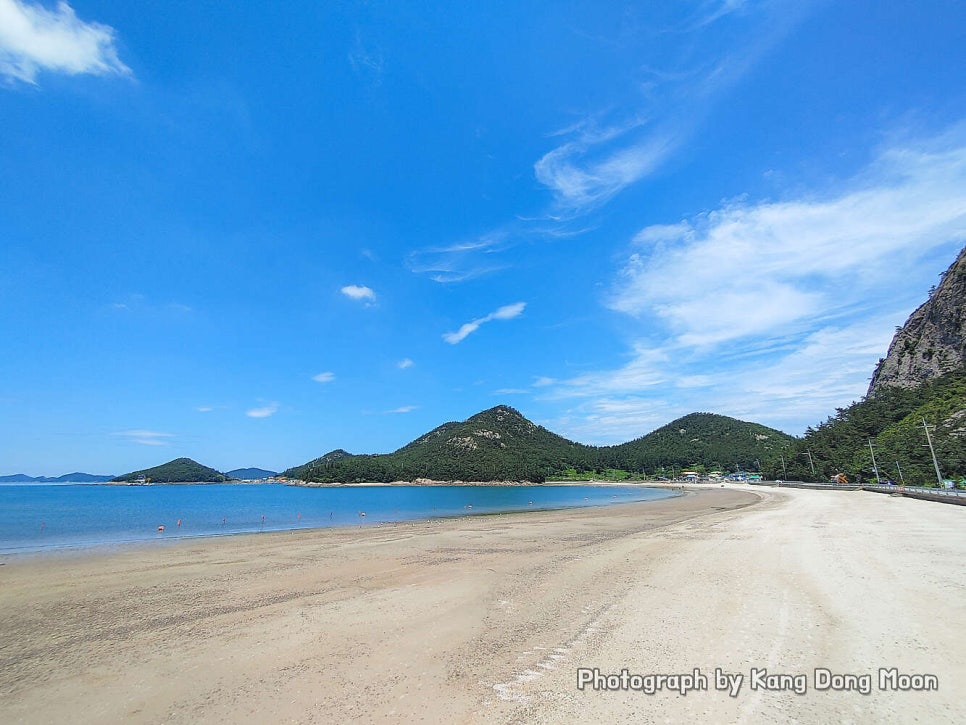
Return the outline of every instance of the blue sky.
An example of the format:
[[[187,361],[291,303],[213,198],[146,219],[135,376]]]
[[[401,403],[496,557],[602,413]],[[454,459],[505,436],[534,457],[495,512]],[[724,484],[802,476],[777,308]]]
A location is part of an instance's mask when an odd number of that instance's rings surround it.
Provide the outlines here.
[[[691,411],[718,412],[799,434],[865,393],[872,370],[895,332],[966,243],[966,3],[955,0],[571,2],[477,3],[320,2],[236,3],[0,0],[0,474],[122,473],[185,455],[222,470],[251,465],[280,470],[340,447],[356,453],[391,451],[435,426],[504,402],[571,440],[600,444],[628,441]]]

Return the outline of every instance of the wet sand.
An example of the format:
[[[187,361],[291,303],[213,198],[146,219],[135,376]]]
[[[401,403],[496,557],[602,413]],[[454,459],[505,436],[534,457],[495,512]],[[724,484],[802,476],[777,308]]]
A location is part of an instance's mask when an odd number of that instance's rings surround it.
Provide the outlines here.
[[[471,722],[805,722],[966,722],[966,708],[957,695],[966,675],[965,603],[966,542],[964,508],[860,492],[832,492],[728,486],[669,500],[592,509],[488,516],[337,530],[285,532],[188,541],[105,552],[10,558],[0,568],[0,714],[4,722]],[[645,675],[700,671],[710,679],[709,691],[673,692],[578,690],[578,667]],[[939,691],[899,692],[878,690],[878,668],[937,675]],[[838,673],[873,674],[871,693],[816,691],[812,685],[816,666]],[[808,676],[808,692],[751,690],[751,668]],[[744,674],[744,685],[735,697],[714,689],[714,669]]]

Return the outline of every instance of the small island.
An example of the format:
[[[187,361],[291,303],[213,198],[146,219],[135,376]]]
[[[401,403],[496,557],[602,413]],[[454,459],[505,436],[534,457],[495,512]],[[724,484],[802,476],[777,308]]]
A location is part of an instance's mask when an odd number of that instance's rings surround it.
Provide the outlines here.
[[[151,468],[131,472],[115,478],[110,482],[116,484],[141,485],[165,483],[224,483],[230,480],[227,476],[212,468],[203,465],[189,458],[182,457]]]

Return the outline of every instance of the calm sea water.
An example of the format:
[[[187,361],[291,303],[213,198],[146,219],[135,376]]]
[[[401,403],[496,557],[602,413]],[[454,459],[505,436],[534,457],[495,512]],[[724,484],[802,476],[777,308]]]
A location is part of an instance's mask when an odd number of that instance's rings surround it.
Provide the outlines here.
[[[675,495],[672,491],[635,486],[394,486],[303,488],[272,484],[250,484],[127,486],[60,484],[0,484],[0,554],[19,553],[130,542],[291,529],[365,525],[439,517],[603,505],[660,499]]]

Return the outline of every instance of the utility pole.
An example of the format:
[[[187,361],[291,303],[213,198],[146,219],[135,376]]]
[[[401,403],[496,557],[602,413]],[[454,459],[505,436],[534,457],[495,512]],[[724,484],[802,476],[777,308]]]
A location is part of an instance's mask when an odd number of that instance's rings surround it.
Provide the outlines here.
[[[805,453],[800,454],[808,457],[811,469],[813,476],[815,475],[815,469],[812,456],[809,449]]]
[[[787,473],[785,461],[783,455],[780,455],[783,471],[783,480],[787,480]]]
[[[921,418],[927,440],[928,446],[930,450],[938,482],[940,488],[944,487],[944,483],[938,462],[934,450],[929,432],[929,428],[923,416]]]
[[[874,452],[872,442],[870,437],[868,441],[869,446],[872,459],[873,467],[876,477],[877,485],[881,485],[881,481],[879,475],[877,464],[874,457]]]
[[[900,485],[904,487],[904,479],[902,471],[898,461],[896,461],[896,466],[899,473],[900,481]]]

